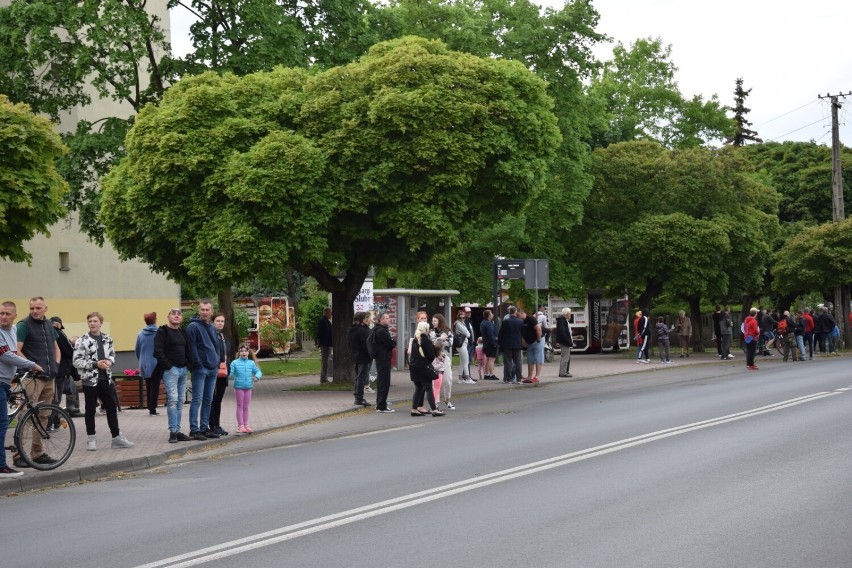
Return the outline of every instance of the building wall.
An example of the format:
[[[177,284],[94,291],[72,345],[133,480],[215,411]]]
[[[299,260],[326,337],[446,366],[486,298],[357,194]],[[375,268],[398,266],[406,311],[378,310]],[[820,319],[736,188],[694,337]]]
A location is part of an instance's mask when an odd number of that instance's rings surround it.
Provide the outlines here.
[[[80,231],[76,219],[72,216],[51,227],[50,237],[40,235],[24,245],[33,257],[31,266],[0,260],[0,300],[16,301],[19,317],[27,316],[29,297],[44,296],[48,309],[48,316],[60,315],[69,337],[87,332],[86,315],[93,311],[100,311],[105,319],[103,330],[115,338],[116,351],[133,351],[137,333],[144,326],[143,313],[155,311],[159,314],[158,323],[164,323],[169,309],[180,305],[180,286],[159,274],[153,273],[147,265],[137,261],[120,261],[114,249],[107,242],[102,248],[91,242]],[[126,103],[98,97],[94,89],[90,89],[93,101],[91,105],[73,109],[62,115],[57,131],[64,132],[71,131],[79,120],[97,121],[110,116],[130,116],[134,110]],[[168,36],[169,19],[165,0],[149,0],[148,9],[158,15]],[[123,370],[122,364],[135,368],[135,360],[121,355],[117,367]],[[60,265],[60,253],[67,253],[67,268]],[[10,0],[0,0],[0,6],[8,5]]]

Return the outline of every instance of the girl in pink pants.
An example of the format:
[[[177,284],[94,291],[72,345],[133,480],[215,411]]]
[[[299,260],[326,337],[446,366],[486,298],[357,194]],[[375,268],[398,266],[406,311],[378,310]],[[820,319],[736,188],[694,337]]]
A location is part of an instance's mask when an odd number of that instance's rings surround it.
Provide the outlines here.
[[[238,431],[242,433],[253,433],[249,425],[249,407],[254,383],[262,378],[262,374],[253,359],[249,358],[250,352],[248,346],[241,346],[238,353],[239,357],[231,362],[229,379],[233,379],[236,402],[236,417],[238,425]]]

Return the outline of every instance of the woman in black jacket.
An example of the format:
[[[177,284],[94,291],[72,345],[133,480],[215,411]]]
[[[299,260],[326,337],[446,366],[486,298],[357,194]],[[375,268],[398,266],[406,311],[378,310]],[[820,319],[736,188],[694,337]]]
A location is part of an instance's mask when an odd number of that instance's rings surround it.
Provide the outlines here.
[[[415,389],[412,401],[411,416],[424,416],[425,414],[418,409],[422,407],[425,397],[429,404],[432,416],[443,416],[445,413],[437,409],[432,384],[436,372],[432,366],[436,354],[429,335],[429,325],[425,322],[419,322],[412,341],[409,363],[410,376],[415,385]]]

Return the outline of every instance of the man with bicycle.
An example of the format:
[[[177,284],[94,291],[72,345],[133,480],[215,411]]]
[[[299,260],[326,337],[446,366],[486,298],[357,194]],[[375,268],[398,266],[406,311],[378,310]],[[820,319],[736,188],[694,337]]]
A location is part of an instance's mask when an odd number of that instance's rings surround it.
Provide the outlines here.
[[[30,369],[40,373],[44,370],[37,364],[18,355],[17,350],[17,330],[12,324],[17,316],[16,305],[9,300],[0,304],[0,440],[4,441],[9,422],[8,417],[8,399],[10,391],[11,382],[18,368]],[[23,476],[23,472],[17,471],[7,466],[4,448],[0,454],[0,478],[11,478]]]
[[[44,297],[32,297],[29,302],[30,315],[17,323],[17,351],[29,360],[38,364],[43,369],[44,377],[38,377],[26,385],[28,395],[33,402],[48,404],[52,403],[54,391],[54,380],[57,374],[61,353],[55,338],[56,332],[50,320],[46,316],[47,308]],[[37,434],[32,440],[31,455],[35,462],[43,464],[55,463],[54,459],[44,452],[41,439]],[[28,467],[19,455],[14,455],[14,467]],[[47,417],[39,417],[46,427]]]

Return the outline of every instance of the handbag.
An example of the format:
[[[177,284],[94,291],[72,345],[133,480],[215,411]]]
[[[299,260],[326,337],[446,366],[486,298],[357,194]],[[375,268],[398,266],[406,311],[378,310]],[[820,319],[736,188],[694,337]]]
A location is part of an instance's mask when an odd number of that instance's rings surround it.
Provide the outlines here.
[[[427,369],[431,377],[432,382],[437,379],[440,373],[435,369],[434,364],[434,359],[432,364],[426,364],[425,368]],[[422,346],[418,345],[418,350],[422,361],[426,361],[424,352]]]
[[[227,366],[225,361],[221,361],[219,365],[217,374],[217,378],[226,378],[228,375],[228,371]]]

